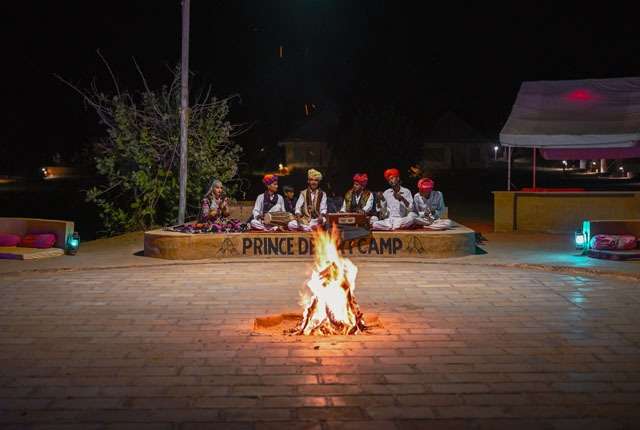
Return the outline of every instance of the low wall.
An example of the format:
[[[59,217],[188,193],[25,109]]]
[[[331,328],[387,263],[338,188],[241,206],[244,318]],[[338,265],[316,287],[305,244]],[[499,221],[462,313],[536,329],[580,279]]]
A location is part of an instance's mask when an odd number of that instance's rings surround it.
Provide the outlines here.
[[[511,232],[515,231],[530,232],[563,233],[574,232],[582,226],[582,221],[588,219],[617,219],[640,218],[640,192],[524,192],[494,191],[494,231],[499,232]]]
[[[145,256],[167,259],[181,260],[239,258],[246,257],[276,258],[299,257],[311,257],[313,253],[312,233],[291,232],[275,233],[249,233],[189,234],[160,230],[145,232],[144,245]],[[413,230],[389,232],[373,232],[370,238],[355,240],[349,245],[345,244],[340,248],[346,257],[356,257],[360,256],[393,258],[398,257],[438,258],[457,257],[474,254],[476,248],[474,231],[456,223],[452,230],[442,231]]]

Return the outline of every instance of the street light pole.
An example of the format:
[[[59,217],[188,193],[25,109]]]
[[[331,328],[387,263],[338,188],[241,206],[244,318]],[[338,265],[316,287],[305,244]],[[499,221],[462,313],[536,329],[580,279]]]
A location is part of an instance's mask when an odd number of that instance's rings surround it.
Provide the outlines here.
[[[181,97],[180,120],[180,162],[179,185],[179,201],[178,224],[182,224],[185,220],[186,204],[187,176],[187,158],[189,94],[188,89],[189,57],[189,31],[190,9],[190,0],[182,0],[182,29],[181,52]]]

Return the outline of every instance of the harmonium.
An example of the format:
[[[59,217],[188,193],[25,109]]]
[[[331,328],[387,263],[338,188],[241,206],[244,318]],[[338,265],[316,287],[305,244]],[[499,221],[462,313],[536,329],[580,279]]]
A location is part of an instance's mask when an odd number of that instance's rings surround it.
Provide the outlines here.
[[[335,224],[339,226],[355,226],[360,227],[369,228],[369,222],[368,218],[365,214],[361,213],[352,213],[347,212],[343,213],[327,213],[327,220],[329,224]]]

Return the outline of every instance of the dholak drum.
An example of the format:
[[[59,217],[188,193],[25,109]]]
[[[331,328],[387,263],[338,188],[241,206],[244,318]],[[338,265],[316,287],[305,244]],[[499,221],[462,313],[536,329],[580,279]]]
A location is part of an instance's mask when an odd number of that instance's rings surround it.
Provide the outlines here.
[[[283,226],[287,226],[289,222],[296,218],[290,213],[285,211],[278,211],[276,212],[269,212],[264,214],[264,224],[271,225]]]

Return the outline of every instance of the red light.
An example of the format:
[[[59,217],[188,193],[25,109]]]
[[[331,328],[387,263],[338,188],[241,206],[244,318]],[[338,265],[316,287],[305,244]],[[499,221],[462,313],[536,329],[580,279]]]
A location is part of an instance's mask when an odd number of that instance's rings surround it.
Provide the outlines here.
[[[593,94],[588,90],[584,89],[576,89],[567,95],[567,98],[572,101],[586,101],[590,100],[594,98]]]

